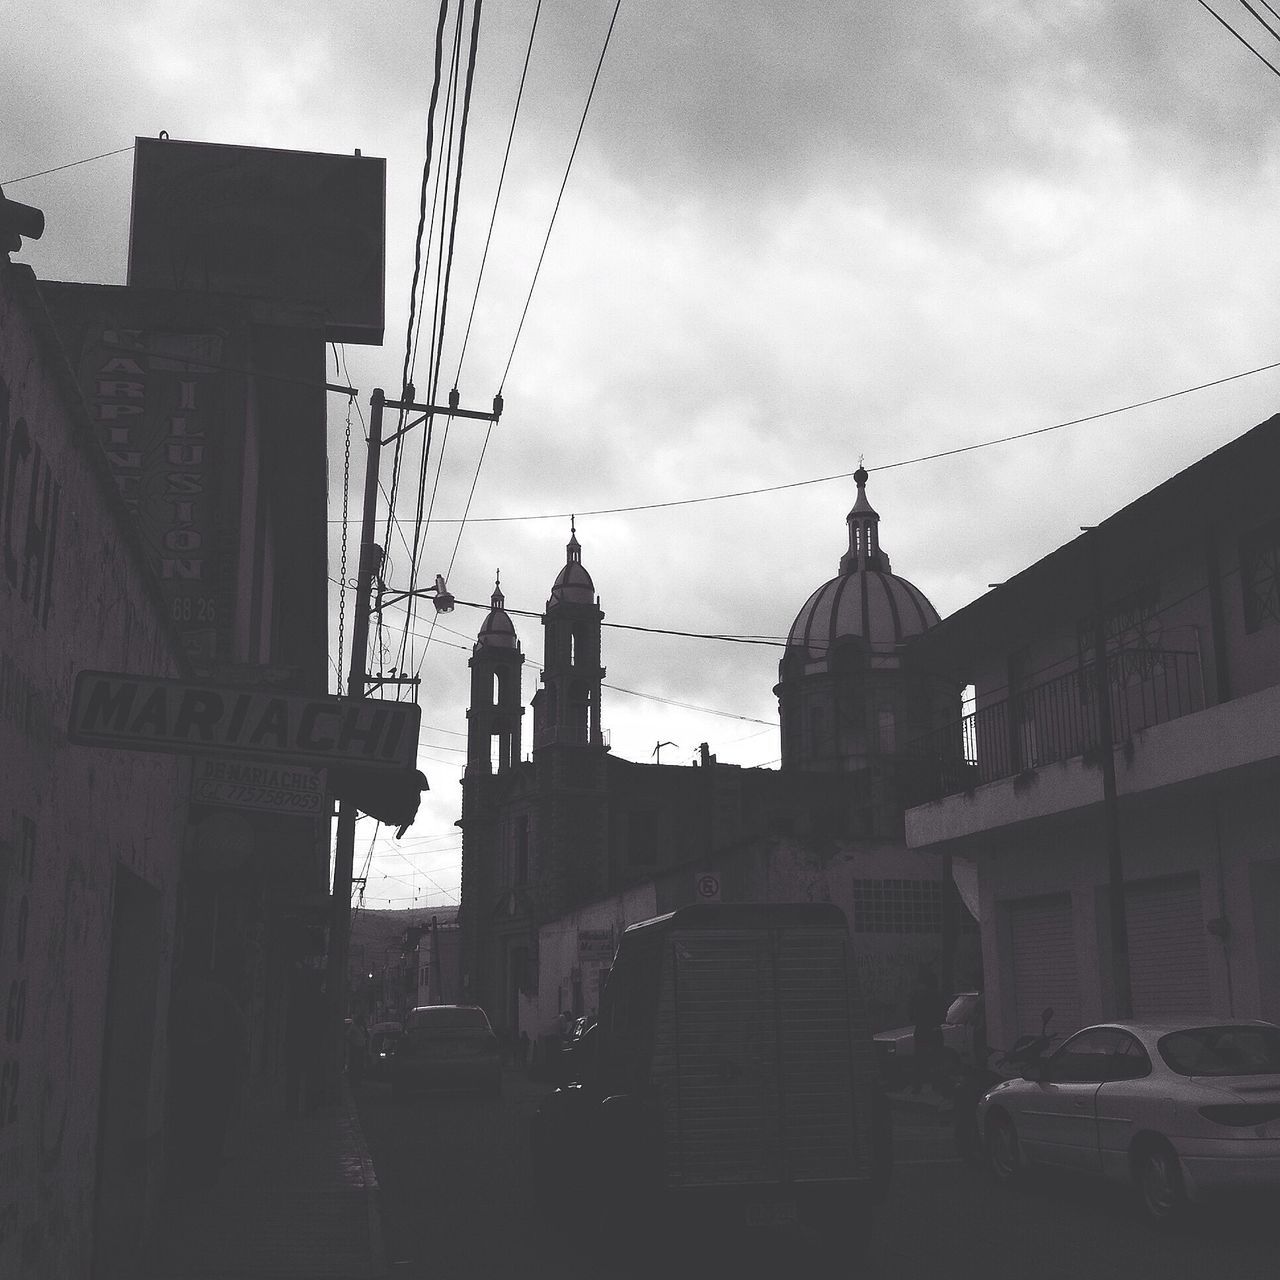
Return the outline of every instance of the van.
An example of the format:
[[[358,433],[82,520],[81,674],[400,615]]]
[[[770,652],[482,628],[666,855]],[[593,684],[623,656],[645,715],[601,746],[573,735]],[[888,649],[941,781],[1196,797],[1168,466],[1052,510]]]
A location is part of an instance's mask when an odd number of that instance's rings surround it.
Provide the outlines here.
[[[549,1213],[559,1204],[587,1205],[608,1233],[636,1238],[657,1215],[669,1215],[710,1228],[811,1226],[842,1247],[864,1231],[872,1206],[887,1194],[891,1160],[889,1113],[879,1087],[874,1050],[852,965],[844,912],[832,904],[699,904],[630,926],[622,935],[602,993],[597,1021],[574,1051],[568,1081],[543,1100],[532,1125],[535,1187]]]

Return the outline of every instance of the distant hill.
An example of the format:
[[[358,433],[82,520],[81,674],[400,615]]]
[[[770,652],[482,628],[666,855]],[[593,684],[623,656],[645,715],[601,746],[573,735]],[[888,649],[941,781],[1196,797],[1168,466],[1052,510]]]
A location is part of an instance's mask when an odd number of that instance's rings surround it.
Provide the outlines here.
[[[406,929],[414,925],[429,926],[433,915],[441,925],[456,921],[458,909],[455,905],[403,910],[372,910],[362,908],[352,914],[350,953],[354,968],[361,963],[360,956],[368,969],[379,969],[389,962],[393,963],[398,955]]]

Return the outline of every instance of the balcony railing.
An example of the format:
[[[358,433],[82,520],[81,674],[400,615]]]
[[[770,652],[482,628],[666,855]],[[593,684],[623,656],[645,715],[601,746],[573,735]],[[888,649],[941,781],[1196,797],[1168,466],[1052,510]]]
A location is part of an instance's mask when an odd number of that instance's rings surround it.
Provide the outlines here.
[[[973,789],[977,786],[1096,750],[1100,741],[1095,671],[1092,664],[989,705],[911,744],[910,754],[921,762],[919,802]],[[1106,658],[1113,745],[1124,742],[1141,730],[1204,709],[1200,656],[1194,653],[1138,649],[1117,651]]]

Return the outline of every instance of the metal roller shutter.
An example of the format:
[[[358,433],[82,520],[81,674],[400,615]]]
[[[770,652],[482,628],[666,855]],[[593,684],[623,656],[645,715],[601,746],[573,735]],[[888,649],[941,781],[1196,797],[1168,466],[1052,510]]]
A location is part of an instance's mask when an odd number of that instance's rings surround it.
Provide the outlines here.
[[[1015,1006],[1017,1021],[1015,1035],[1034,1034],[1040,1030],[1042,1010],[1047,1006],[1055,1010],[1051,1028],[1061,1037],[1081,1027],[1079,989],[1072,925],[1071,897],[1065,895],[1010,902],[1009,915],[1013,961]]]
[[[1135,1016],[1172,1013],[1208,1013],[1210,1006],[1207,942],[1198,874],[1127,884],[1125,896],[1129,942],[1132,1001]]]

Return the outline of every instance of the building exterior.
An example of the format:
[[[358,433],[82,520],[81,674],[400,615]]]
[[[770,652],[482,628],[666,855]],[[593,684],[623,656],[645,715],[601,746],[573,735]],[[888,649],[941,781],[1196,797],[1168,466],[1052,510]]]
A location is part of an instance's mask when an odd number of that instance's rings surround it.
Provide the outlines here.
[[[1280,685],[1280,422],[1277,416],[1203,459],[942,622],[912,645],[912,659],[975,687],[975,711],[914,745],[933,770],[931,797],[906,812],[907,842],[916,850],[948,855],[970,869],[975,910],[981,923],[990,1040],[999,1046],[1038,1026],[1041,1007],[1055,1008],[1054,1028],[1064,1033],[1124,1008],[1124,936],[1132,1012],[1280,1018]],[[1113,866],[1121,870],[1124,935],[1112,925]]]
[[[315,696],[327,691],[326,344],[332,335],[371,341],[380,330],[381,280],[369,306],[367,270],[357,272],[364,293],[346,330],[340,297],[282,294],[325,260],[367,249],[366,227],[330,236],[352,208],[336,196],[319,214],[319,236],[296,198],[305,174],[328,176],[335,191],[358,157],[313,157],[137,139],[128,286],[45,283],[0,259],[0,987],[9,1000],[0,1076],[0,1275],[69,1278],[130,1273],[179,1166],[175,1100],[197,1093],[178,1065],[195,992],[216,984],[245,1013],[243,1043],[232,1046],[252,1083],[285,1101],[290,1007],[307,966],[323,957],[330,805],[323,775],[281,759],[278,770],[224,756],[119,750],[68,740],[75,676],[93,670]],[[382,161],[368,161],[355,185],[376,190],[375,238],[380,237]],[[260,251],[282,232],[281,217],[298,223],[297,244],[271,262]]]
[[[496,1025],[512,1034],[549,1035],[559,1013],[592,1012],[617,934],[636,919],[695,901],[836,901],[850,918],[861,975],[882,1022],[901,1016],[916,969],[925,962],[968,972],[977,965],[976,935],[965,931],[944,957],[944,919],[964,917],[936,861],[905,848],[901,813],[919,765],[904,752],[907,740],[958,714],[960,687],[947,677],[912,665],[906,643],[938,618],[919,589],[892,573],[879,541],[879,517],[865,496],[866,472],[858,470],[858,498],[847,519],[849,544],[836,577],[813,593],[795,620],[778,672],[784,763],[781,771],[721,765],[705,747],[696,767],[640,763],[618,758],[607,746],[601,705],[603,612],[574,530],[543,614],[543,663],[533,707],[533,742],[523,759],[522,647],[497,585],[471,656],[468,761],[463,782],[463,966],[468,998],[485,1005]]]
[[[164,1173],[166,1030],[189,794],[190,762],[174,756],[86,751],[66,743],[73,679],[87,665],[179,676],[187,670],[181,640],[134,524],[109,474],[91,422],[32,272],[0,259],[0,787],[0,989],[7,1003],[0,1073],[0,1274],[38,1278],[78,1277],[118,1257],[154,1214]]]

